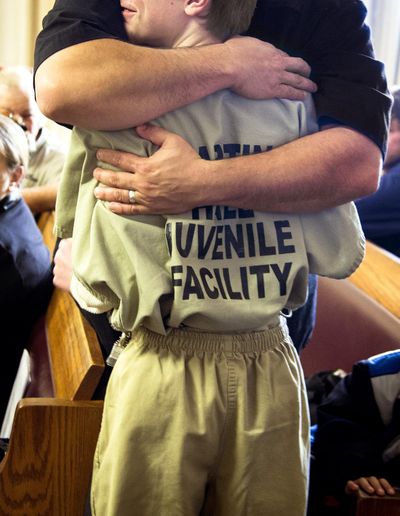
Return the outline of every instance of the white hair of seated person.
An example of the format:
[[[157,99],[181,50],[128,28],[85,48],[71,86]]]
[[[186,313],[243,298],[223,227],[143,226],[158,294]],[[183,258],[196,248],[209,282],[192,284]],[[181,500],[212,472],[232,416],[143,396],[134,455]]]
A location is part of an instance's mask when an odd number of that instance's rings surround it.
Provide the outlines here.
[[[34,150],[36,141],[44,124],[45,119],[36,102],[33,86],[33,78],[32,69],[24,66],[7,66],[0,69],[0,113],[4,115],[12,118],[24,128],[25,128],[30,139],[31,152]]]
[[[7,117],[0,115],[0,198],[4,198],[7,195],[17,192],[25,170],[27,167],[29,158],[28,143],[25,135],[23,131],[17,124]]]

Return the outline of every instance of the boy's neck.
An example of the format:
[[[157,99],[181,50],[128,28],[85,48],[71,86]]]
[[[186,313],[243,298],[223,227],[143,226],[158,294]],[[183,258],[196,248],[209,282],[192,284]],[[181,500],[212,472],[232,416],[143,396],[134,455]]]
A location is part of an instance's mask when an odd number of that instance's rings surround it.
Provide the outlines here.
[[[171,44],[162,45],[162,48],[186,48],[209,45],[213,44],[222,43],[221,39],[215,36],[206,28],[205,24],[200,24],[193,22],[194,23],[189,23],[181,35],[176,38],[175,42]],[[130,42],[135,43],[134,37]]]
[[[212,34],[202,25],[196,25],[196,28],[191,27],[187,27],[187,30],[177,39],[172,48],[185,48],[201,46],[214,44],[221,43],[221,40]]]

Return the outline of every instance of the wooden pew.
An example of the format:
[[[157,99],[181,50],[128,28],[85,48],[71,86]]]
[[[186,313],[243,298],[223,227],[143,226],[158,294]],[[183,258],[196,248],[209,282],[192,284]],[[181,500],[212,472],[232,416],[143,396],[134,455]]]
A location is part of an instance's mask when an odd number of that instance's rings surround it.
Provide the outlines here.
[[[353,284],[349,279],[343,280],[337,280],[329,278],[319,278],[318,285],[317,319],[314,331],[309,343],[300,355],[305,375],[309,376],[320,371],[340,369],[350,372],[355,362],[392,349],[400,348],[400,319],[396,317],[387,309],[366,293]]]
[[[400,516],[400,492],[396,492],[395,496],[386,496],[382,497],[378,496],[371,496],[361,491],[355,495],[354,512],[354,516]]]
[[[309,344],[300,356],[306,376],[322,370],[341,368],[349,372],[355,362],[379,353],[392,349],[400,348],[400,259],[367,241],[365,258],[359,268],[347,280],[337,280],[326,278],[319,278],[316,327]]]
[[[357,287],[390,311],[395,317],[400,318],[400,259],[396,256],[370,242],[367,242],[366,249],[366,255],[361,265],[349,279]]]
[[[0,514],[13,516],[20,515],[79,516],[83,515],[90,481],[94,451],[100,426],[103,402],[91,400],[104,368],[103,357],[94,331],[81,315],[75,303],[68,293],[55,289],[45,317],[38,324],[34,331],[30,357],[33,379],[27,391],[29,396],[44,395],[48,397],[29,397],[20,401],[15,414],[8,451],[0,466]],[[50,216],[47,224],[53,224]]]
[[[42,234],[44,242],[49,249],[51,255],[52,255],[55,247],[56,239],[53,231],[55,219],[54,211],[48,211],[40,214],[37,224]]]

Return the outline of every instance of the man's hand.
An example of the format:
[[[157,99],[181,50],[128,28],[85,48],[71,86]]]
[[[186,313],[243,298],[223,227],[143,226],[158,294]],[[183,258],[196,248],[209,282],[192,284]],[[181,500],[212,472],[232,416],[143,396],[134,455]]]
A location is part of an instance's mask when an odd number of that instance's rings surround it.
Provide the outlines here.
[[[94,172],[94,177],[108,187],[96,187],[95,196],[100,200],[110,201],[109,207],[111,211],[121,214],[167,214],[182,213],[200,205],[206,182],[207,161],[200,158],[197,152],[182,138],[157,126],[143,126],[137,128],[137,133],[160,147],[158,151],[148,158],[140,157],[134,154],[109,150],[101,150],[97,152],[97,158],[118,168],[125,172],[119,172],[98,168]],[[134,191],[135,204],[129,204],[129,190]]]
[[[395,490],[387,480],[383,478],[378,478],[374,476],[370,477],[361,477],[356,480],[350,480],[347,482],[345,490],[347,494],[352,494],[356,492],[360,489],[371,495],[375,494],[380,496],[389,495],[395,495]]]
[[[231,50],[235,79],[231,89],[242,96],[254,99],[261,99],[284,98],[294,100],[303,100],[308,92],[315,92],[317,88],[316,84],[309,79],[311,68],[303,59],[292,57],[270,44],[254,38],[237,36],[229,40],[224,44]]]
[[[70,291],[70,287],[72,276],[72,238],[67,239],[60,240],[59,246],[54,258],[53,284],[57,287],[68,292]]]
[[[149,125],[137,128],[137,134],[160,147],[151,157],[139,157],[130,153],[107,150],[98,151],[98,159],[117,167],[121,172],[97,168],[94,172],[95,177],[104,187],[97,187],[94,192],[97,198],[111,202],[110,209],[118,214],[172,214],[183,213],[197,206],[210,205],[222,205],[238,208],[285,213],[316,212],[371,194],[376,187],[381,157],[378,147],[366,137],[350,129],[343,127],[333,128],[307,136],[267,152],[218,160],[202,160],[195,150],[180,137],[159,127]],[[309,158],[313,152],[316,159]]]

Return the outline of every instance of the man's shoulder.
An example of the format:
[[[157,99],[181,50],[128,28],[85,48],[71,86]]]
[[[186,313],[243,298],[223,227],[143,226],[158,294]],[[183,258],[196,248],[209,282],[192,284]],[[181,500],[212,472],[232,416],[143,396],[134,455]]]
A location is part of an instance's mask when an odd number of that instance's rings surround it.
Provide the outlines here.
[[[319,42],[323,37],[323,33],[338,34],[337,38],[339,39],[344,21],[349,20],[359,26],[366,16],[366,8],[361,0],[259,0],[248,34],[267,41],[294,55],[299,55],[303,57],[309,57],[303,55],[304,48],[313,47],[319,47]],[[351,32],[356,29],[350,27]]]

